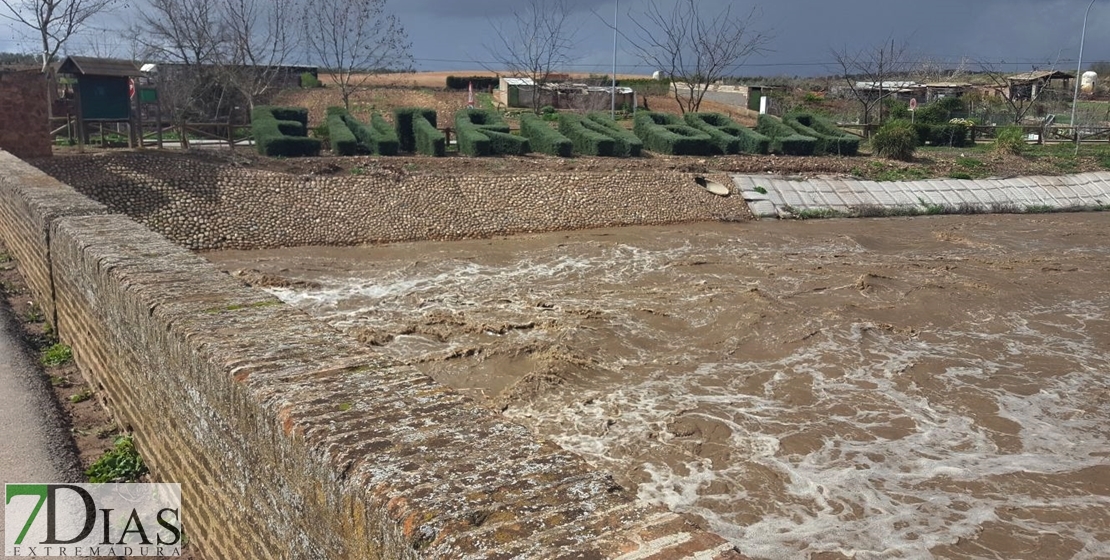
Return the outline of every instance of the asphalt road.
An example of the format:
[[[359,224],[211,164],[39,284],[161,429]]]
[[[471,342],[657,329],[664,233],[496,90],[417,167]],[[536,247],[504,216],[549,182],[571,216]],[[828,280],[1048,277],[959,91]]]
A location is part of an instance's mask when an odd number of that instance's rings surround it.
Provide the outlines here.
[[[76,452],[69,430],[46,379],[40,371],[35,357],[20,339],[20,328],[11,310],[5,302],[0,302],[0,484],[13,483],[83,482]],[[4,537],[3,516],[0,512],[0,544]]]

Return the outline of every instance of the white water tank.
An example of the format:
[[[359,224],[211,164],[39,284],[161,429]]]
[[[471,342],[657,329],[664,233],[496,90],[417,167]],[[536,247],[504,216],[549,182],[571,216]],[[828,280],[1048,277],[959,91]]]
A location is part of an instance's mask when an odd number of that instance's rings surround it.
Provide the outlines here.
[[[1081,79],[1081,89],[1083,93],[1089,94],[1093,93],[1097,83],[1098,76],[1096,72],[1089,71],[1082,74]]]
[[[652,78],[654,80],[661,80],[663,76],[663,72],[658,70],[653,73]]]

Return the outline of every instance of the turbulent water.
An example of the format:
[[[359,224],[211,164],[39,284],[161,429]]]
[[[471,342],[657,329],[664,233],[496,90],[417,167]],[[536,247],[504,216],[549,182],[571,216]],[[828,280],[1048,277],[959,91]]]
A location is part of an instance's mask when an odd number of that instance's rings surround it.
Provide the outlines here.
[[[285,300],[451,385],[617,475],[643,499],[694,514],[754,558],[1109,558],[1110,554],[1110,262],[1110,213],[1044,216],[981,216],[630,228],[451,243],[423,243],[349,249],[319,248],[209,254],[224,269],[241,271]]]

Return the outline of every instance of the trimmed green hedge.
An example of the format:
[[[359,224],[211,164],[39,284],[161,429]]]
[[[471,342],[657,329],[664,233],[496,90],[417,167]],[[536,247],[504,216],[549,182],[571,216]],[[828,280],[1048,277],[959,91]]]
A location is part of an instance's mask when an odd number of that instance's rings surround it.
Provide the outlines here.
[[[437,124],[437,116],[435,110],[424,108],[407,107],[395,109],[393,113],[395,130],[400,144],[400,150],[404,152],[412,152],[416,151],[416,140],[413,122],[416,115],[421,115],[435,128]]]
[[[758,119],[756,131],[770,139],[770,153],[805,156],[814,155],[817,142],[815,138],[799,134],[791,127],[785,124],[777,118],[770,115],[761,114]]]
[[[710,135],[715,146],[720,153],[727,154],[767,154],[771,143],[769,138],[749,128],[740,125],[725,115],[718,113],[687,113],[684,118],[687,124]]]
[[[559,113],[558,118],[558,131],[572,141],[575,152],[583,155],[608,157],[615,155],[617,141],[610,136],[589,127],[585,124],[586,120],[579,115],[570,113]]]
[[[654,152],[670,155],[707,155],[712,153],[713,149],[712,139],[708,134],[684,124],[678,116],[662,113],[642,112],[637,114],[634,123],[634,132],[644,143],[645,148]]]
[[[321,140],[307,137],[307,110],[300,108],[278,108],[266,106],[258,106],[252,111],[251,118],[252,132],[257,151],[261,154],[269,156],[297,157],[302,156],[318,156],[321,149]],[[278,116],[287,118],[280,120]]]
[[[416,153],[437,157],[443,157],[446,153],[446,138],[443,132],[438,130],[433,122],[431,122],[422,114],[415,114],[412,118],[412,128],[415,138],[415,149]]]
[[[476,91],[483,91],[499,87],[500,81],[498,77],[482,76],[448,76],[446,79],[446,87],[450,90],[468,90],[471,83]]]
[[[547,122],[532,114],[526,113],[521,116],[521,134],[528,138],[532,148],[536,151],[547,154],[562,157],[571,157],[573,153],[573,144],[571,140],[547,124]]]
[[[583,122],[588,129],[608,135],[615,143],[613,155],[619,157],[640,157],[643,147],[643,141],[630,131],[620,126],[608,114],[596,113],[589,113]]]
[[[816,142],[814,150],[815,155],[845,155],[852,156],[858,154],[859,138],[847,136],[829,123],[822,125],[818,123],[819,119],[810,113],[790,113],[783,117],[782,122],[792,128],[799,134],[814,138]],[[818,130],[819,126],[827,130],[833,130],[832,134]]]
[[[358,141],[345,122],[342,114],[336,113],[331,113],[327,119],[327,123],[329,139],[333,153],[338,156],[349,156],[356,155],[358,151]]]
[[[532,151],[528,139],[510,134],[508,124],[504,122],[499,114],[493,111],[465,109],[456,114],[455,122],[460,152],[467,155],[479,157],[497,154],[508,155],[523,155]]]
[[[347,113],[343,117],[344,121],[357,139],[363,149],[375,155],[386,156],[392,156],[397,155],[399,148],[399,142],[393,129],[379,114],[375,113],[371,115],[371,125],[363,123]]]

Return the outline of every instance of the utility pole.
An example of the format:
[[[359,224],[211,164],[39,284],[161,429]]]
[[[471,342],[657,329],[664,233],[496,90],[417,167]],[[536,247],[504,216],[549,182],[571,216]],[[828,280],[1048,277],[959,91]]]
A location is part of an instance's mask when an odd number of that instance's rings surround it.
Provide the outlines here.
[[[617,28],[619,13],[619,0],[614,0],[614,17],[613,26],[614,30],[613,43],[613,67],[611,97],[611,118],[615,121],[616,94],[617,74],[617,54],[618,26]]]

